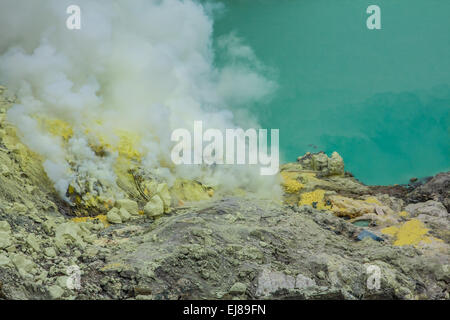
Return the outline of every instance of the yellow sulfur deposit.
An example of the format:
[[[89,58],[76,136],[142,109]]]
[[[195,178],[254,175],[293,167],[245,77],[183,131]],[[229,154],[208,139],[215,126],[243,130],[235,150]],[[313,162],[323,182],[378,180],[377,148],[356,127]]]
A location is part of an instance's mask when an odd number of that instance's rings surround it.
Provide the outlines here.
[[[94,195],[88,192],[84,194],[79,194],[75,191],[73,186],[69,185],[68,191],[68,195],[76,206],[76,214],[80,216],[87,216],[106,212],[113,207],[114,201],[110,198],[106,198],[102,196]]]
[[[301,172],[300,175],[302,182],[306,183],[304,184],[308,184],[315,185],[313,184],[323,183],[323,181],[317,178],[317,177],[316,173],[310,172]]]
[[[109,226],[106,215],[98,215],[94,217],[77,217],[70,219],[74,222],[79,223],[84,222],[97,220],[103,223],[104,226],[107,227]]]
[[[425,226],[420,220],[416,219],[412,219],[399,226],[392,226],[381,230],[382,233],[395,237],[396,239],[393,244],[397,246],[412,245],[417,246],[421,243],[431,243],[433,240],[438,241],[442,241],[442,240],[429,236],[427,236],[429,229],[425,228]]]
[[[280,173],[283,179],[283,185],[286,192],[286,193],[293,194],[298,193],[304,186],[303,184],[298,181],[295,177],[298,173],[292,172],[284,171]]]
[[[353,218],[361,216],[365,214],[370,214],[376,212],[377,207],[381,209],[385,214],[392,214],[393,212],[390,208],[386,206],[381,204],[376,198],[372,197],[365,200],[354,199],[338,195],[332,195],[328,197],[332,205],[332,210],[334,214],[340,217],[346,217]]]
[[[317,209],[322,210],[330,210],[331,206],[326,204],[324,199],[325,191],[326,190],[318,189],[317,190],[310,192],[308,192],[301,194],[301,198],[298,204],[300,206],[304,205],[308,205],[312,206]]]
[[[69,140],[72,136],[73,134],[73,130],[71,126],[66,122],[62,120],[58,119],[45,119],[44,121],[44,125],[48,132],[55,136],[57,136],[62,137],[65,141]]]
[[[106,150],[113,151],[113,152],[117,151],[119,155],[131,160],[141,161],[141,154],[138,150],[138,146],[140,142],[140,138],[137,134],[123,130],[115,130],[115,137],[109,137],[103,134],[86,130],[85,133],[93,135],[97,141],[96,143],[91,143],[91,148],[97,153],[101,153],[101,151]]]
[[[373,197],[369,197],[364,201],[371,204],[381,205],[379,206],[383,205],[378,199],[372,196]]]

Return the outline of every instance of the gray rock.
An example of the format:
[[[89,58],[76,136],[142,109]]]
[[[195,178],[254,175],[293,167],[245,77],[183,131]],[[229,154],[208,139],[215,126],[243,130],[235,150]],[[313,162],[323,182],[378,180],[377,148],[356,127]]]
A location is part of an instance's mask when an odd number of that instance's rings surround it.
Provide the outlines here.
[[[449,214],[443,204],[437,201],[430,200],[422,203],[410,204],[404,209],[410,214],[411,217],[423,221],[428,228],[430,227],[434,230],[434,234],[438,236],[441,239],[450,242],[450,223]]]
[[[405,207],[405,211],[409,212],[411,217],[416,217],[422,214],[434,217],[445,218],[449,216],[449,215],[446,209],[443,204],[437,201],[429,200],[429,201],[413,204],[409,204],[409,205]]]
[[[276,292],[279,290],[284,289],[290,290],[295,288],[296,280],[293,276],[287,275],[281,272],[264,269],[261,273],[258,278],[257,283],[256,295],[260,297],[267,296]]]
[[[441,202],[446,207],[447,211],[450,211],[450,171],[440,173],[433,177],[427,182],[425,184],[421,185],[408,194],[408,198],[410,202],[425,202],[429,200],[435,200]]]
[[[312,287],[316,286],[316,284],[315,280],[312,279],[301,274],[298,274],[295,280],[295,288],[299,289],[303,289]]]

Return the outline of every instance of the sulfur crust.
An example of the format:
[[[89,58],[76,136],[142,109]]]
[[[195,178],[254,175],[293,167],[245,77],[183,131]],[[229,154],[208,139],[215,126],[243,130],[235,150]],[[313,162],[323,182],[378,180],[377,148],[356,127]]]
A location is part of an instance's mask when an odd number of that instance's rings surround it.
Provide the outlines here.
[[[382,229],[381,232],[388,235],[395,237],[396,239],[393,244],[396,246],[412,245],[417,247],[420,243],[428,244],[434,241],[443,241],[441,240],[427,235],[429,231],[421,221],[417,219],[412,219],[399,226],[393,226]]]

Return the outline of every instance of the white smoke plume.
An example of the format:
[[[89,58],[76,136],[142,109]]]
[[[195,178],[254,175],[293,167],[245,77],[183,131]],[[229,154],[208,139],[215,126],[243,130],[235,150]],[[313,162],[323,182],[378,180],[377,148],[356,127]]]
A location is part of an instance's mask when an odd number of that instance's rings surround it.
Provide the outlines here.
[[[246,105],[266,98],[274,90],[274,83],[259,72],[261,68],[251,49],[232,35],[221,40],[218,47],[232,57],[230,64],[219,69],[215,65],[212,39],[213,23],[212,16],[204,5],[192,0],[74,1],[48,0],[37,1],[19,0],[1,0],[0,29],[0,82],[17,94],[18,102],[8,112],[8,120],[16,125],[25,144],[45,158],[44,168],[63,198],[70,183],[75,179],[97,179],[105,185],[114,185],[116,177],[113,167],[122,147],[141,156],[141,163],[144,168],[158,174],[170,183],[177,177],[189,177],[199,179],[213,185],[231,188],[242,187],[256,191],[263,189],[270,195],[273,191],[274,177],[260,177],[258,168],[219,168],[208,170],[168,166],[172,145],[170,138],[172,130],[179,128],[192,129],[194,120],[202,120],[206,127],[222,129],[236,127],[230,104]],[[66,29],[66,8],[72,4],[80,5],[82,26],[81,30]],[[97,143],[110,145],[112,151],[100,157],[91,147]]]

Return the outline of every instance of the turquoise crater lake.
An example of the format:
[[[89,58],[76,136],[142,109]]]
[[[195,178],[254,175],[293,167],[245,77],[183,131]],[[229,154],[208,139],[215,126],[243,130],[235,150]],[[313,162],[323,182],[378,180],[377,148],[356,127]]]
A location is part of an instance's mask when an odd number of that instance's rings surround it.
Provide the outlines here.
[[[450,18],[450,1],[438,0],[381,0],[371,1],[349,0],[264,0],[240,1],[224,1],[224,8],[214,20],[214,39],[233,33],[251,48],[260,61],[271,71],[269,75],[279,87],[267,101],[246,107],[248,112],[256,116],[262,128],[280,128],[280,151],[284,162],[292,161],[307,151],[315,152],[321,150],[329,154],[335,150],[341,154],[349,171],[366,184],[386,184],[407,183],[409,178],[429,176],[450,169]],[[368,30],[366,26],[366,7],[376,3],[381,9],[382,30]],[[217,64],[221,64],[221,52],[216,50]]]

